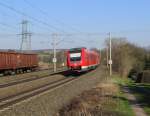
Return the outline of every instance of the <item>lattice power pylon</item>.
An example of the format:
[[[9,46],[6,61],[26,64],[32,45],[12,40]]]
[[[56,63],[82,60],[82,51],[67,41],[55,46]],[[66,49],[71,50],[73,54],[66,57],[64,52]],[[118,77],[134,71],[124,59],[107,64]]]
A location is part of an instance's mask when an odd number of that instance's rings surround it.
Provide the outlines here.
[[[22,24],[22,30],[21,37],[22,35],[21,39],[21,43],[20,50],[22,51],[23,50],[27,51],[31,50],[31,34],[28,30],[28,21],[27,20],[23,20],[21,24]]]

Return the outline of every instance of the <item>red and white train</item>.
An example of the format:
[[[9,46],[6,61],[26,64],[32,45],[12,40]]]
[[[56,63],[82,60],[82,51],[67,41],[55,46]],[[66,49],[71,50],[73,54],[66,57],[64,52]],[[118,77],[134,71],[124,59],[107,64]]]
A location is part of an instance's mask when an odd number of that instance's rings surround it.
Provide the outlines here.
[[[88,50],[87,48],[81,47],[83,48],[73,48],[68,50],[67,53],[67,64],[68,68],[74,71],[85,71],[96,68],[100,63],[100,56],[98,52],[94,50]]]

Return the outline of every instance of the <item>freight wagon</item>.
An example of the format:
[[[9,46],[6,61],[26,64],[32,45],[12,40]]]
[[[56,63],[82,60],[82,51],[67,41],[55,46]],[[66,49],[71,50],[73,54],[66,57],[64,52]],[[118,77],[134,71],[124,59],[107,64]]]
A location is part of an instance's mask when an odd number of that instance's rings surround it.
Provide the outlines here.
[[[36,54],[25,53],[13,52],[0,52],[0,73],[3,74],[8,74],[19,73],[29,70],[33,70],[38,67],[38,58]]]
[[[82,47],[84,48],[73,48],[67,51],[67,64],[68,68],[74,71],[79,71],[77,72],[83,71],[87,71],[87,70],[96,68],[99,65],[100,61],[100,57],[98,52],[94,50],[87,50],[89,49]]]

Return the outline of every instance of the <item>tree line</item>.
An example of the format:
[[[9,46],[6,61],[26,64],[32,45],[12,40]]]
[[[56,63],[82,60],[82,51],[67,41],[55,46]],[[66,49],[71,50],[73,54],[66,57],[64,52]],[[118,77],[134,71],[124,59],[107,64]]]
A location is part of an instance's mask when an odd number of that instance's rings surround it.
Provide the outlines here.
[[[128,75],[131,71],[140,72],[145,69],[148,70],[150,69],[150,49],[147,49],[131,43],[124,38],[112,38],[112,59],[113,63],[112,66],[113,72],[119,73],[122,77],[127,77]],[[102,52],[102,56],[104,56],[102,60],[106,65],[107,60],[106,57],[107,49],[104,49]],[[107,39],[105,43],[107,48],[109,48],[109,40]]]

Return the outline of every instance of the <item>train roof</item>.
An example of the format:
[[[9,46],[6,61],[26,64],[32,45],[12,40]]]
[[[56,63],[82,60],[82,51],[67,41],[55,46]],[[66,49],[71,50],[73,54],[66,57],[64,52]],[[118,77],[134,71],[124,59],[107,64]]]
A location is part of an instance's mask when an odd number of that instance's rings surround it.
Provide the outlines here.
[[[76,51],[80,51],[82,49],[86,49],[90,52],[93,52],[98,53],[98,50],[96,49],[88,49],[85,47],[80,47],[76,48],[72,48],[67,51],[73,52]]]
[[[86,47],[81,47],[77,48],[73,48],[69,49],[69,51],[73,51],[77,50],[86,49]]]

